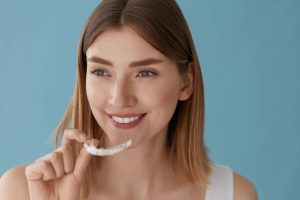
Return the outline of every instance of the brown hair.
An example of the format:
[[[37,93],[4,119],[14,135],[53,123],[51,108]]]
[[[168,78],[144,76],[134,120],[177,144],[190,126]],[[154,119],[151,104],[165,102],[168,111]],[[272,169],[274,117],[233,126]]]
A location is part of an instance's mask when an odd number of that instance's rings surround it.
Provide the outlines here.
[[[186,73],[189,66],[192,66],[193,74],[193,93],[188,100],[178,102],[175,112],[169,124],[168,135],[168,142],[171,151],[170,158],[175,168],[179,168],[192,183],[207,186],[209,182],[210,164],[204,142],[204,94],[203,83],[200,66],[189,28],[180,9],[175,0],[104,0],[98,5],[89,18],[84,28],[79,42],[78,51],[78,61],[75,90],[66,112],[56,130],[56,144],[59,137],[70,124],[74,128],[81,130],[91,137],[101,139],[103,132],[101,128],[97,123],[93,115],[89,106],[86,94],[85,81],[87,67],[86,56],[86,51],[98,35],[109,28],[120,28],[125,25],[130,27],[134,30],[146,41],[163,54],[177,62],[179,73]],[[86,178],[87,183],[94,168],[90,167],[89,172]],[[88,194],[88,184],[85,184],[87,187],[83,189],[85,197]],[[78,153],[82,146],[77,145],[76,152]]]

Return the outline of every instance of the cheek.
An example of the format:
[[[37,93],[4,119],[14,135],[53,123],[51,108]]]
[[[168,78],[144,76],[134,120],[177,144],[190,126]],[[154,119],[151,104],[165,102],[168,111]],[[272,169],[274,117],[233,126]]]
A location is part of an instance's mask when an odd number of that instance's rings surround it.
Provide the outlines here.
[[[159,89],[158,87],[153,97],[153,98],[156,104],[157,102],[157,106],[162,107],[173,107],[174,103],[175,105],[178,99],[178,95],[176,89],[173,87],[160,87]]]
[[[161,94],[163,94],[159,100],[161,102],[160,107],[161,114],[165,120],[169,121],[173,115],[175,111],[178,100],[178,97],[177,92],[173,87],[172,89],[165,90],[167,89],[161,91]]]
[[[148,105],[153,111],[158,112],[156,116],[160,118],[165,121],[166,120],[170,120],[175,110],[178,101],[179,91],[179,82],[176,80],[165,80],[163,81],[152,85],[145,89],[143,94],[141,97],[145,100],[142,102],[147,102],[146,105]]]
[[[150,99],[154,99],[152,100],[159,105],[168,105],[169,103],[173,104],[177,102],[178,101],[179,91],[179,79],[173,78],[174,77],[169,77],[152,85],[151,86],[147,92],[148,96],[150,95],[152,96],[148,98]]]
[[[89,103],[92,110],[92,112],[94,108],[102,107],[101,106],[105,101],[105,97],[106,91],[104,90],[107,90],[104,86],[99,84],[92,80],[88,79],[87,78],[86,84],[86,88],[87,98]]]

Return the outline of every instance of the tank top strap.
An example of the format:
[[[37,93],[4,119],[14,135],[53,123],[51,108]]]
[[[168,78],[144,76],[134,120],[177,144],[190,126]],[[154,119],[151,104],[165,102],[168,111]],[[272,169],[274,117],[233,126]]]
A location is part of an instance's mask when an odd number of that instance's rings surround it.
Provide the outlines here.
[[[233,172],[231,168],[227,166],[214,163],[213,163],[212,167],[212,171],[210,177],[210,184],[207,189],[206,192],[205,200],[233,200]]]

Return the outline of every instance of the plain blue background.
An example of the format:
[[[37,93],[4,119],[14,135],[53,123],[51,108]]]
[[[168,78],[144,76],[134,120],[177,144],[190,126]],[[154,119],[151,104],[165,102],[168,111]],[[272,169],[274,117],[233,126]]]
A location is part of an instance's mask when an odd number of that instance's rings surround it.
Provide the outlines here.
[[[206,139],[211,158],[217,162],[231,166],[234,170],[249,178],[257,188],[259,199],[286,200],[300,199],[300,105],[300,43],[299,39],[300,27],[299,0],[255,0],[249,1],[235,0],[221,1],[223,0],[188,1],[180,0],[179,3],[190,26],[201,62],[205,85],[206,111]],[[0,175],[9,168],[24,163],[31,162],[52,150],[53,146],[51,133],[59,122],[71,97],[74,88],[77,45],[82,28],[88,17],[99,1],[66,1],[12,0],[0,2],[0,126],[1,136],[0,143]]]

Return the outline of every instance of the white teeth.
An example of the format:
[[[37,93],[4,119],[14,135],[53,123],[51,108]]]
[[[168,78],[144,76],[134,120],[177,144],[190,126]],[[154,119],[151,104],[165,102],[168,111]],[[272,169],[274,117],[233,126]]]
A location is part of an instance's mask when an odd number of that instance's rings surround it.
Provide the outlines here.
[[[125,118],[112,116],[113,120],[119,123],[130,123],[137,120],[139,117],[140,119],[140,116]]]

